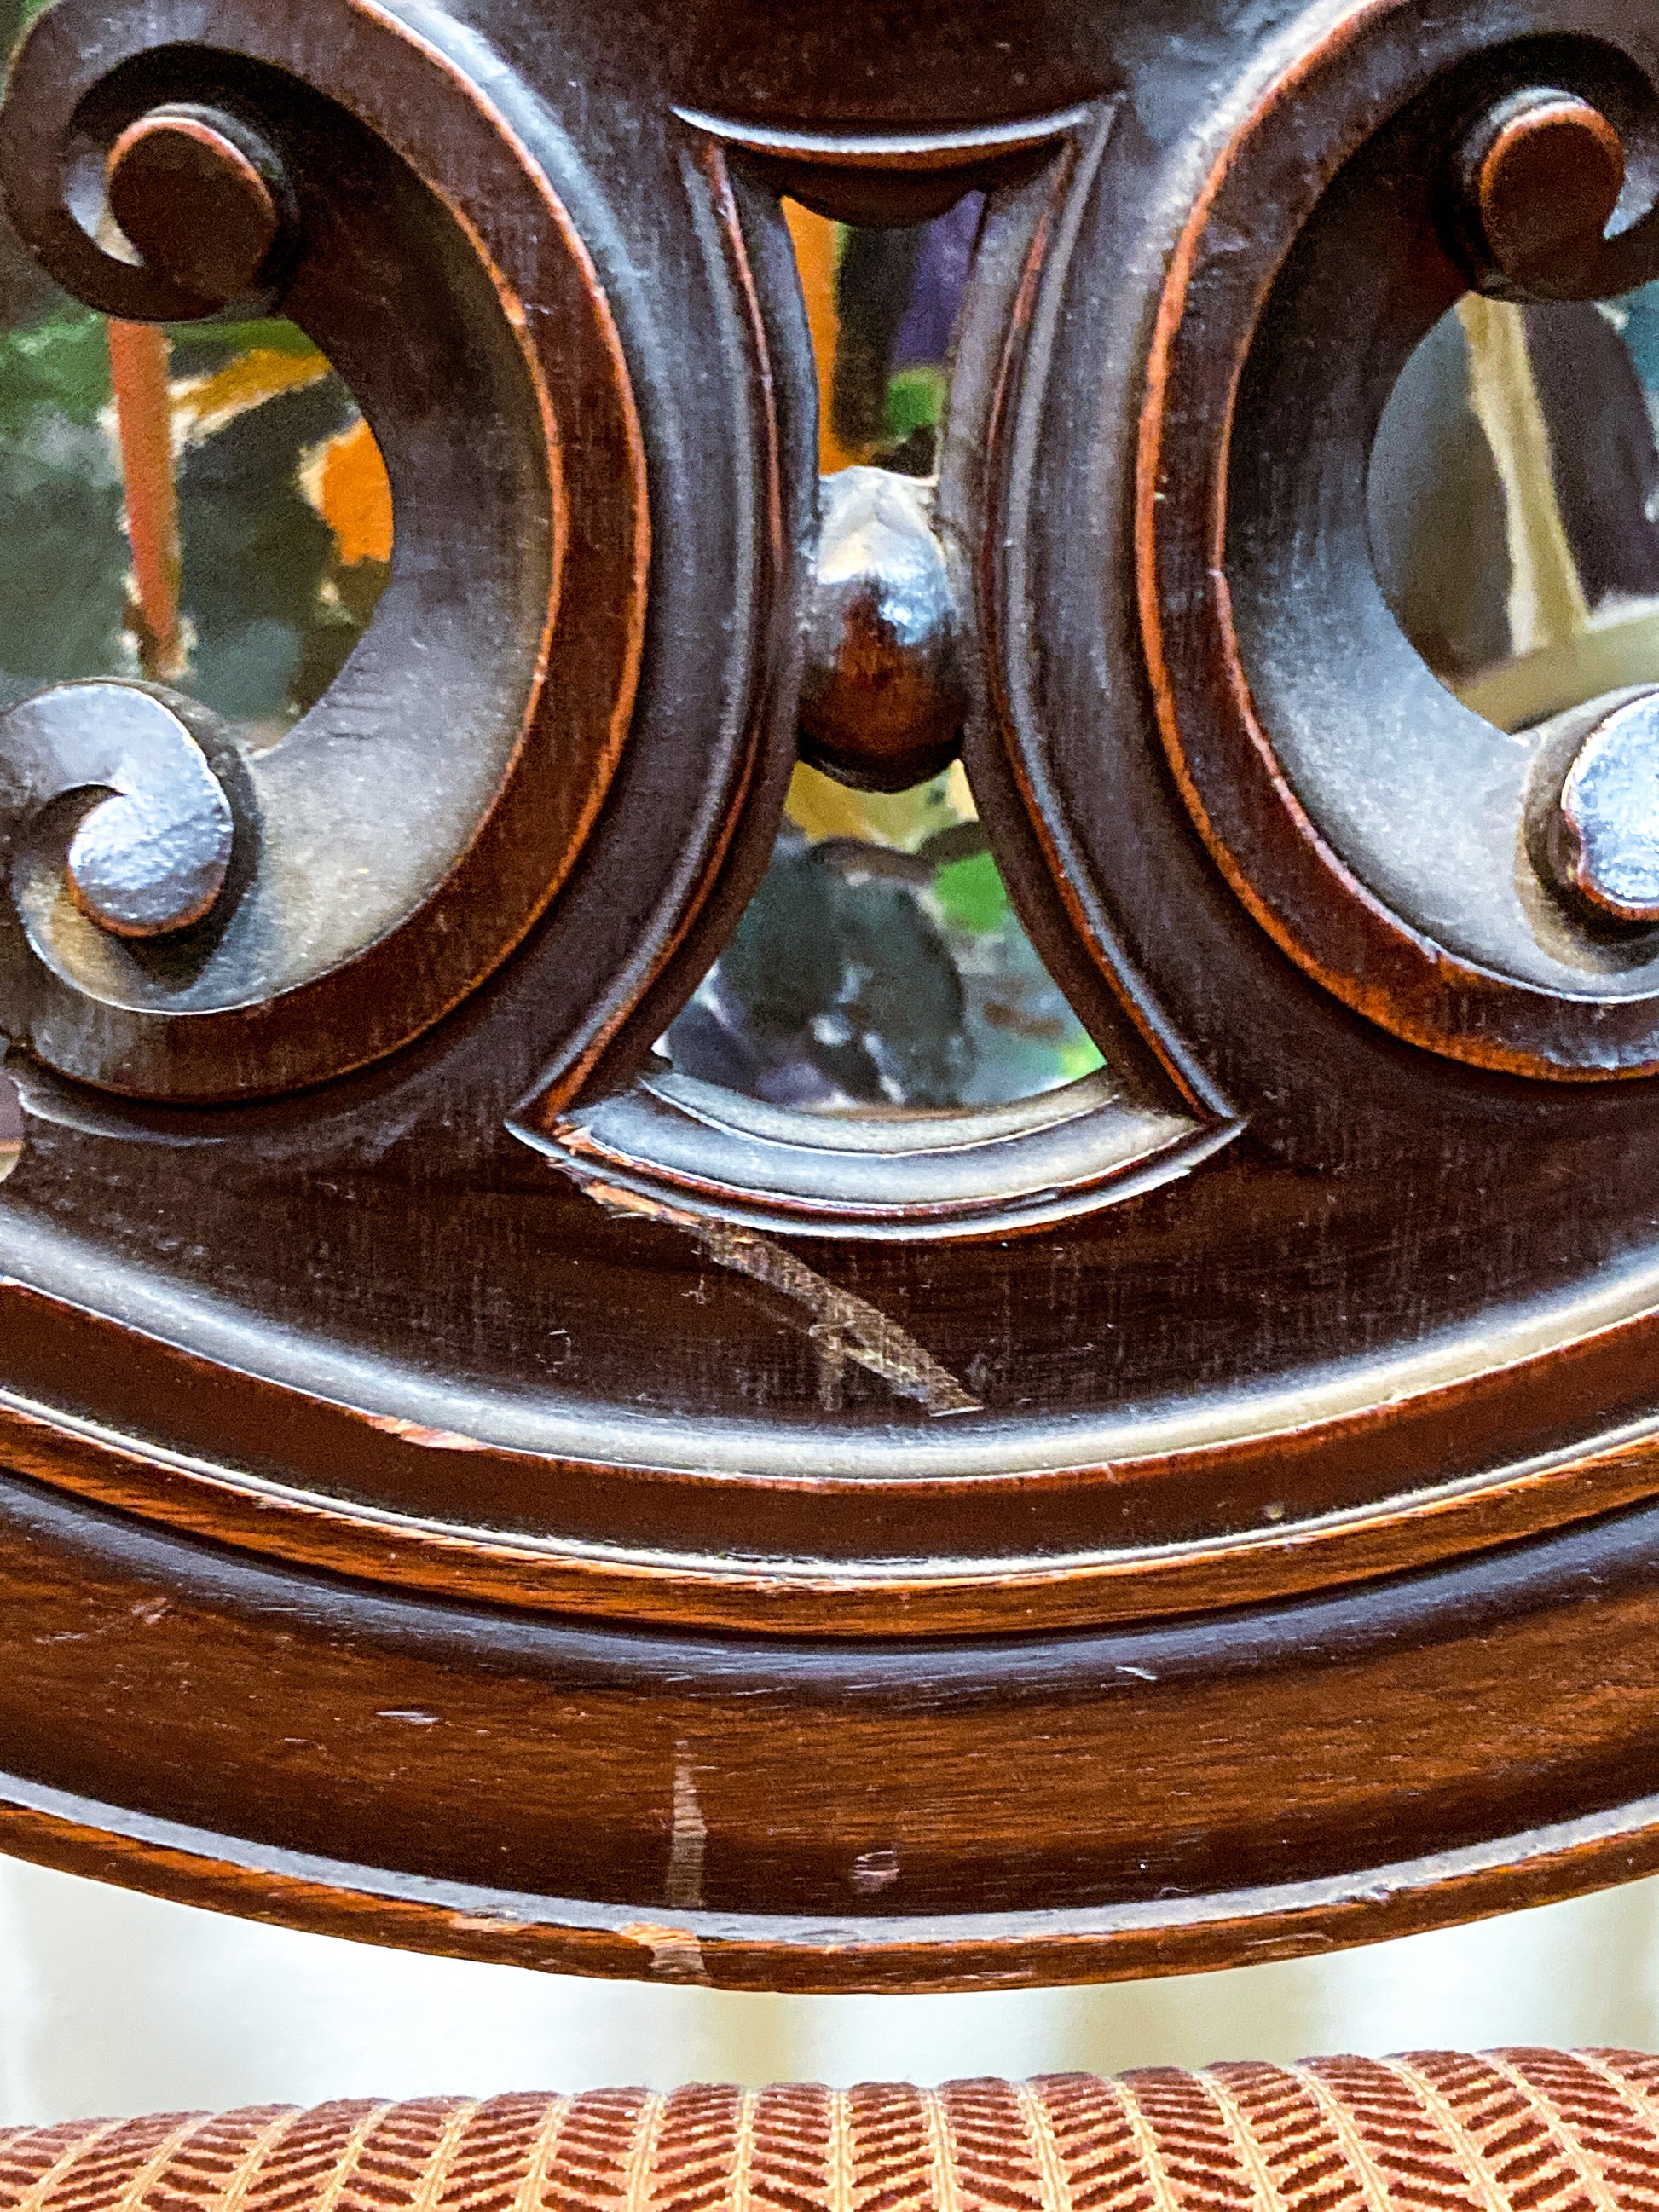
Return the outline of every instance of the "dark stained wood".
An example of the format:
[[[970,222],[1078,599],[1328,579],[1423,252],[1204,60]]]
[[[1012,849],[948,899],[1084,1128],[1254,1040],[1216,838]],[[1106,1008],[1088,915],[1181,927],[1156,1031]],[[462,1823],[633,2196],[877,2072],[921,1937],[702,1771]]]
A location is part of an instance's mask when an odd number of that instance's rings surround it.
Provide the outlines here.
[[[1647,0],[1518,0],[1507,10],[1023,0],[939,9],[477,0],[463,12],[353,0],[58,0],[21,48],[0,112],[0,193],[27,249],[77,295],[131,327],[222,307],[293,316],[346,375],[386,455],[397,510],[392,580],[358,650],[291,735],[263,745],[128,686],[54,691],[0,721],[0,1010],[26,1139],[0,1206],[0,1845],[201,1903],[487,1958],[750,1986],[975,1986],[1219,1966],[1534,1902],[1658,1867],[1659,957],[1650,930],[1562,894],[1556,832],[1582,794],[1554,731],[1510,738],[1451,700],[1398,629],[1373,568],[1365,476],[1377,419],[1413,347],[1468,291],[1588,301],[1659,272],[1659,22]],[[712,1091],[653,1057],[765,872],[799,747],[867,784],[951,757],[959,741],[989,845],[1032,938],[1107,1058],[1104,1074],[1018,1107],[829,1121]],[[972,189],[987,194],[931,496],[878,479],[908,517],[833,598],[811,340],[779,191],[848,220],[915,222]],[[185,779],[223,869],[125,929],[159,841],[94,849]],[[179,736],[166,760],[110,753],[111,698]],[[898,586],[911,554],[927,587],[915,642]]]
[[[221,111],[181,104],[152,109],[128,125],[111,149],[106,167],[110,214],[148,264],[212,307],[226,307],[258,284],[291,222],[291,198],[280,162],[271,150]]]
[[[331,21],[262,14],[258,33],[227,25],[216,62],[212,29],[191,12],[197,59],[167,74],[169,92],[252,110],[296,184],[297,259],[283,283],[283,307],[325,349],[356,392],[386,453],[398,515],[393,574],[372,637],[284,745],[246,757],[239,836],[247,878],[232,908],[182,965],[111,964],[110,946],[57,916],[52,965],[26,958],[10,989],[34,1004],[18,1034],[54,1037],[46,1056],[70,1074],[137,1095],[186,1100],[283,1090],[376,1057],[428,1026],[510,953],[571,869],[615,775],[637,686],[650,543],[641,427],[614,316],[545,165],[447,55],[343,0]],[[164,275],[105,252],[58,195],[64,137],[87,131],[97,176],[138,119],[178,105],[143,82],[161,18],[111,27],[98,6],[44,18],[19,58],[3,185],[15,221],[60,277],[109,313],[142,319],[198,312],[201,302]],[[350,49],[356,114],[300,89]]]
[[[508,1610],[375,1594],[144,1531],[17,1483],[9,1489],[8,1620],[27,1619],[0,1692],[8,1759],[4,1847],[198,1901],[471,1956],[750,1987],[980,1987],[1193,1969],[1405,1930],[1629,1877],[1656,1864],[1652,1509],[1547,1545],[1273,1611],[1062,1638],[835,1644],[540,1621]],[[898,1877],[873,1893],[859,1869],[891,1851]]]
[[[1547,91],[1525,93],[1503,103],[1485,120],[1465,153],[1462,182],[1476,226],[1476,252],[1490,262],[1493,274],[1522,290],[1573,272],[1586,257],[1596,253],[1617,207],[1626,182],[1625,148],[1615,127],[1591,103],[1573,95]]]
[[[1650,944],[1609,949],[1583,927],[1561,931],[1516,863],[1533,749],[1493,746],[1490,726],[1442,691],[1387,612],[1369,553],[1364,460],[1382,402],[1411,349],[1467,287],[1431,151],[1468,76],[1466,18],[1440,44],[1398,9],[1345,20],[1255,92],[1248,113],[1217,131],[1209,184],[1182,217],[1160,301],[1134,465],[1139,595],[1151,678],[1170,763],[1212,855],[1246,908],[1292,958],[1358,1012],[1421,1047],[1535,1079],[1650,1073],[1659,1064],[1659,981]],[[1577,262],[1570,289],[1624,289],[1650,274],[1659,230],[1650,213]],[[1324,167],[1303,166],[1291,151],[1308,100],[1328,102],[1333,127]],[[1310,374],[1317,375],[1321,427],[1305,471],[1288,472],[1279,459],[1308,411]],[[1283,238],[1257,222],[1248,280],[1236,247],[1242,210],[1267,202]],[[1617,67],[1597,56],[1584,82],[1604,99]],[[1340,333],[1329,309],[1340,270],[1346,319]],[[1383,109],[1416,94],[1416,105],[1391,122]]]

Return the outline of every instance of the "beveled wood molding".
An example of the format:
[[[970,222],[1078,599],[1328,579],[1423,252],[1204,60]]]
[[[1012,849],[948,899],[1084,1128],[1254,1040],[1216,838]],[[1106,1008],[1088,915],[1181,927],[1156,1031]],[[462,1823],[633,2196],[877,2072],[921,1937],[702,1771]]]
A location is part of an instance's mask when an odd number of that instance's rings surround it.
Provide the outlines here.
[[[566,1974],[765,1992],[961,1993],[1139,1980],[1310,1956],[1559,1901],[1652,1875],[1659,1868],[1652,1838],[1659,1798],[1571,1824],[1496,1838],[1492,1844],[1368,1869],[1364,1875],[1218,1892],[1195,1900],[969,1915],[945,1928],[935,1916],[723,1912],[687,1909],[684,1849],[678,1891],[645,1918],[638,1907],[416,1876],[295,1852],[236,1848],[200,1831],[0,1776],[0,1841],[8,1855],[179,1904],[362,1942]],[[890,1846],[861,1854],[853,1894],[867,1899],[890,1885],[896,1854]]]

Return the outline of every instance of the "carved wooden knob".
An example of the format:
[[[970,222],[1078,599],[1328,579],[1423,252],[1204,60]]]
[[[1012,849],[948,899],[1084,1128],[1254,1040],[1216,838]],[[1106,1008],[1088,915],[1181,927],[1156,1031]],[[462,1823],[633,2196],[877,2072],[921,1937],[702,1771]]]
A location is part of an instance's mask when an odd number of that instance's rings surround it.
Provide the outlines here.
[[[149,266],[207,301],[225,306],[252,288],[267,267],[288,225],[282,166],[273,149],[252,129],[217,110],[181,102],[158,106],[135,120],[117,139],[107,159],[106,180],[110,210],[124,234]]]
[[[1618,131],[1601,112],[1582,96],[1542,88],[1522,93],[1497,106],[1472,135],[1463,155],[1464,188],[1485,255],[1496,276],[1524,290],[1568,274],[1600,245],[1620,200],[1626,178],[1625,150]]]
[[[1659,922],[1659,690],[1649,690],[1614,704],[1584,727],[1584,712],[1561,718],[1571,748],[1570,762],[1537,846],[1544,871],[1559,888],[1602,921],[1636,924]]]
[[[844,781],[863,788],[895,791],[914,786],[948,764],[960,740],[965,702],[956,663],[957,621],[944,552],[932,529],[927,493],[915,481],[878,467],[855,467],[826,479],[821,488],[822,526],[809,623],[799,724],[803,756]]]

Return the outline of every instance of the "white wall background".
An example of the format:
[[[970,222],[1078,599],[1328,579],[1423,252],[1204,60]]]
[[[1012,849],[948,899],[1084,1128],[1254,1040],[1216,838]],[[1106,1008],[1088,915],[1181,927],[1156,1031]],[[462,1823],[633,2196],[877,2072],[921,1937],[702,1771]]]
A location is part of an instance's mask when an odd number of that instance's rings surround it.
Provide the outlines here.
[[[405,2096],[708,2080],[917,2078],[1164,2063],[1199,2064],[1219,2057],[1292,2058],[1310,2051],[1548,2042],[1659,2047],[1659,1881],[1456,1929],[1335,1955],[1179,1979],[1087,1990],[936,1997],[773,1997],[569,1979],[510,1968],[416,1956],[242,1923],[0,1860],[0,2123],[348,2095]]]

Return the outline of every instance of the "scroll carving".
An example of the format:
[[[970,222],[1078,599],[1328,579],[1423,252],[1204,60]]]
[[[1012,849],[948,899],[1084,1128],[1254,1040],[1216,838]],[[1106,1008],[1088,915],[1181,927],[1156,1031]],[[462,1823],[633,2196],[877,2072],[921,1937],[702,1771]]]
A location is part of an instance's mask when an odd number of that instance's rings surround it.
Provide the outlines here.
[[[1430,36],[1413,9],[1381,7],[1304,28],[1293,55],[1269,55],[1216,123],[1209,173],[1175,244],[1152,347],[1137,467],[1140,607],[1160,726],[1177,781],[1212,853],[1249,908],[1292,957],[1353,1008],[1420,1047],[1531,1077],[1582,1079],[1659,1068],[1652,943],[1600,930],[1532,864],[1528,836],[1534,763],[1551,750],[1550,729],[1510,738],[1453,700],[1431,677],[1384,607],[1369,549],[1365,495],[1370,444],[1394,378],[1429,327],[1472,283],[1514,297],[1598,296],[1630,289],[1659,270],[1659,225],[1646,184],[1656,90],[1637,41],[1593,9],[1537,10],[1536,35],[1552,40],[1550,86],[1525,46],[1482,58],[1474,18]],[[1308,408],[1313,380],[1319,433],[1303,461],[1280,459]],[[1255,210],[1247,281],[1236,242],[1244,207]],[[1321,118],[1321,149],[1307,159],[1304,114],[1310,100]],[[1346,295],[1340,327],[1328,313],[1334,285]]]
[[[550,179],[452,27],[440,45],[377,8],[342,5],[317,23],[232,5],[188,12],[174,46],[160,18],[114,29],[100,8],[71,3],[41,23],[15,67],[1,167],[13,220],[57,276],[86,301],[127,318],[196,315],[264,287],[346,373],[386,454],[398,513],[394,575],[368,637],[317,708],[273,750],[242,751],[250,865],[232,902],[182,974],[104,943],[65,951],[51,974],[14,965],[10,989],[36,1004],[26,1036],[64,1073],[119,1091],[177,1100],[234,1097],[315,1082],[385,1053],[427,1029],[514,948],[568,875],[611,782],[634,704],[650,544],[641,430],[616,329],[592,264]],[[158,267],[119,242],[118,214],[161,226],[168,256]]]

